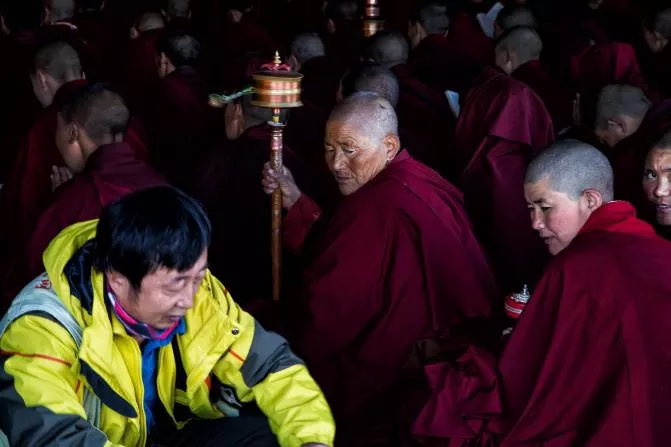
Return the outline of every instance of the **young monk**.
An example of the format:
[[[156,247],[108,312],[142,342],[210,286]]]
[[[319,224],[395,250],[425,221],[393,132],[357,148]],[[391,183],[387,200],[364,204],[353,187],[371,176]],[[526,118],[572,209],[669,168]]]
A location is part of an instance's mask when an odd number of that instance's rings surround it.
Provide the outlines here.
[[[650,65],[650,71],[649,76],[656,88],[658,88],[665,98],[671,97],[671,89],[668,84],[668,80],[671,75],[671,46],[667,44],[671,38],[671,8],[664,7],[658,9],[652,13],[644,16],[643,25],[644,38],[648,47],[654,55],[653,61]]]
[[[105,206],[134,191],[164,184],[164,180],[144,161],[138,159],[135,151],[124,139],[130,120],[129,112],[120,96],[99,84],[91,84],[79,88],[60,104],[56,134],[56,145],[66,165],[74,175],[72,182],[62,187],[47,210],[40,217],[27,249],[27,270],[21,279],[21,283],[37,275],[42,269],[42,253],[52,239],[62,230],[69,225],[98,217]]]
[[[650,150],[647,155],[643,172],[643,189],[650,206],[655,208],[655,220],[658,227],[658,232],[668,240],[671,233],[668,228],[671,228],[671,186],[669,172],[671,164],[671,132],[667,132]]]
[[[329,400],[338,425],[337,445],[358,446],[389,445],[400,436],[398,424],[404,383],[401,379],[401,369],[417,342],[447,334],[461,324],[468,325],[468,318],[487,317],[499,295],[483,252],[473,233],[458,190],[432,170],[412,159],[400,146],[395,113],[389,103],[376,95],[360,93],[346,99],[334,109],[327,124],[326,159],[345,199],[329,220],[324,220],[323,232],[316,234],[315,256],[304,276],[302,300],[297,301],[294,325],[297,350],[303,354],[312,373]],[[266,166],[263,184],[267,194],[281,187],[287,214],[284,220],[285,244],[294,250],[302,247],[306,234],[323,213],[309,197],[303,194],[287,169],[280,175]]]
[[[537,32],[533,28],[519,26],[508,30],[500,36],[495,49],[495,59],[497,66],[509,75],[531,87],[538,96],[542,99],[552,118],[555,130],[558,133],[572,125],[573,111],[572,95],[569,89],[551,77],[542,65],[540,60],[543,49],[543,43]]]

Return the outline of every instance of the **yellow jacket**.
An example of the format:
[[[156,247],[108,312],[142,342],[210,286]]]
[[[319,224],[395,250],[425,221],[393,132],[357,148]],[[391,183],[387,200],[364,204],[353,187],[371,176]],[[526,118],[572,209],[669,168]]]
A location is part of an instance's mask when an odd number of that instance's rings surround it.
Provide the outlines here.
[[[0,407],[11,420],[0,419],[11,444],[38,446],[58,444],[59,440],[81,446],[144,446],[148,439],[143,405],[142,362],[140,347],[116,318],[110,318],[103,295],[103,274],[91,269],[91,240],[95,235],[97,220],[74,225],[63,231],[51,244],[43,256],[48,278],[34,283],[31,288],[52,288],[84,330],[80,349],[68,331],[56,321],[40,314],[24,315],[10,325],[0,342]],[[210,419],[235,416],[241,404],[254,401],[267,417],[282,447],[295,447],[312,442],[333,445],[335,429],[330,410],[320,390],[300,360],[292,354],[284,340],[276,334],[267,332],[248,314],[238,307],[221,283],[208,272],[196,297],[194,307],[185,315],[186,331],[160,350],[158,357],[157,393],[166,413],[180,429],[191,418]],[[102,401],[99,430],[87,423],[83,405],[85,387]],[[21,293],[32,292],[30,286]],[[222,396],[211,400],[211,395]]]

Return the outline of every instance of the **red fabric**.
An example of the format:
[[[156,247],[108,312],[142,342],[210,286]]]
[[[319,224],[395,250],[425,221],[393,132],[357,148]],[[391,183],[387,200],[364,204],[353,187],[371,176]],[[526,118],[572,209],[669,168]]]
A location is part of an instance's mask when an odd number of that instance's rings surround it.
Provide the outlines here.
[[[510,431],[500,445],[504,447],[524,446],[665,446],[671,436],[671,427],[664,415],[671,414],[671,391],[667,385],[671,367],[671,360],[666,341],[671,339],[671,328],[666,318],[671,309],[670,301],[671,281],[667,273],[671,255],[671,244],[656,235],[650,226],[636,220],[633,207],[625,202],[611,202],[594,213],[579,236],[550,265],[535,291],[507,345],[499,364],[500,373]]]
[[[80,174],[76,175],[71,183],[65,185],[58,190],[53,202],[39,219],[28,249],[28,276],[23,278],[27,282],[42,271],[42,253],[49,243],[61,230],[75,223],[97,218],[106,206],[135,191],[165,184],[164,180],[144,161],[137,159],[135,149],[126,142],[101,146],[88,159],[85,170]]]
[[[133,110],[146,110],[151,106],[148,102],[151,98],[151,93],[157,88],[159,81],[158,71],[156,63],[156,43],[159,37],[164,30],[158,29],[142,33],[137,39],[131,40],[128,49],[125,68],[125,87],[129,104]]]
[[[569,89],[558,81],[552,78],[538,60],[534,60],[526,63],[517,68],[512,74],[513,78],[526,84],[542,99],[553,121],[555,132],[558,132],[569,127],[573,124],[573,94]]]
[[[523,192],[523,180],[526,168],[536,154],[555,141],[551,118],[541,100],[529,87],[492,68],[487,68],[479,76],[462,102],[462,110],[458,120],[451,164],[451,178],[456,179],[464,192],[465,203],[479,239],[488,250],[505,293],[520,291],[523,284],[533,284],[540,273],[547,251],[531,227]]]
[[[322,388],[333,410],[339,429],[336,444],[351,446],[389,445],[393,441],[400,411],[401,369],[416,342],[442,334],[449,336],[453,327],[468,319],[489,316],[499,296],[483,251],[473,233],[459,191],[436,173],[403,152],[376,177],[354,194],[347,197],[328,222],[316,246],[317,255],[305,274],[303,299],[297,305],[292,328],[296,331],[293,345],[306,361],[313,375]]]

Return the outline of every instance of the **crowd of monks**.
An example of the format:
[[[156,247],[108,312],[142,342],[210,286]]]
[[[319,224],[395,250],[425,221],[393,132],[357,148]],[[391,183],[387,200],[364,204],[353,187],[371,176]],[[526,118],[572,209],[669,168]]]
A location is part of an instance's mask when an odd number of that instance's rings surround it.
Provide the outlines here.
[[[287,337],[327,396],[337,423],[337,446],[458,446],[555,447],[666,446],[671,436],[671,352],[671,326],[664,321],[671,302],[671,142],[671,5],[662,2],[615,0],[473,0],[389,0],[381,2],[385,30],[363,37],[364,4],[355,0],[1,0],[0,93],[5,110],[0,131],[0,314],[28,282],[42,272],[42,252],[59,232],[71,224],[96,218],[106,206],[135,191],[169,183],[202,202],[213,224],[209,266],[237,300],[263,324]],[[272,111],[255,106],[246,94],[217,109],[207,104],[210,93],[232,94],[249,87],[251,76],[277,52],[302,77],[302,107],[286,112],[282,173],[268,166]],[[272,303],[270,192],[283,190],[282,300]],[[482,18],[496,6],[504,6],[491,24]]]

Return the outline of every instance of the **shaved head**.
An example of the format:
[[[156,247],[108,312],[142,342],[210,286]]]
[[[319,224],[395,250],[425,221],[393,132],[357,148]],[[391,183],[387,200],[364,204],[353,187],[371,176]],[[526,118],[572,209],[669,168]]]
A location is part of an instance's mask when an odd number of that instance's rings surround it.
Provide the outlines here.
[[[610,121],[624,116],[642,120],[649,110],[652,104],[641,88],[627,85],[610,85],[603,88],[598,96],[596,121],[595,125],[596,129],[607,129]]]
[[[553,191],[566,194],[572,200],[577,200],[586,190],[597,190],[601,195],[604,202],[612,201],[614,197],[613,182],[613,170],[606,156],[597,149],[592,146],[577,140],[563,140],[541,152],[532,162],[527,169],[524,184],[534,184],[547,179],[550,183]]]
[[[74,17],[75,13],[75,0],[48,0],[46,4],[50,12],[50,23],[61,21],[66,19]]]
[[[158,55],[164,54],[176,68],[184,66],[191,66],[196,65],[200,57],[201,46],[199,42],[192,36],[186,33],[185,32],[165,32],[157,41],[156,47]]]
[[[311,59],[325,55],[325,49],[324,44],[321,38],[317,33],[311,32],[306,32],[298,35],[293,41],[291,45],[291,55],[297,59],[299,63],[303,64]]]
[[[377,65],[364,65],[364,66],[347,74],[343,80],[343,96],[347,97],[355,93],[362,92],[374,93],[380,97],[385,99],[395,108],[399,102],[400,89],[398,81],[395,75],[387,68]]]
[[[671,39],[671,8],[666,8],[662,9],[659,9],[652,14],[648,15],[644,20],[644,26],[651,31],[659,33],[663,37],[667,39]]]
[[[427,1],[418,9],[415,20],[419,22],[428,34],[442,34],[447,32],[450,23],[447,6],[442,1]]]
[[[44,46],[37,51],[34,59],[33,73],[40,72],[50,75],[57,83],[61,84],[82,78],[82,68],[79,56],[75,49],[67,43],[59,41],[59,42],[50,43]]]
[[[335,107],[328,119],[329,122],[335,121],[342,122],[356,123],[356,127],[367,137],[373,140],[382,139],[388,135],[398,136],[398,122],[396,114],[391,104],[385,99],[374,93],[368,92],[358,92],[348,97]]]
[[[167,0],[165,10],[166,14],[171,18],[188,18],[190,14],[190,0]]]
[[[525,27],[516,27],[508,30],[501,36],[497,44],[496,51],[503,51],[517,55],[517,64],[521,65],[532,60],[536,60],[540,58],[543,47],[541,39],[537,32],[533,28]]]
[[[497,16],[496,23],[502,32],[507,31],[515,27],[523,26],[524,27],[536,28],[537,26],[536,20],[531,10],[525,7],[515,6],[507,6],[502,9]]]
[[[650,150],[657,149],[655,150],[671,151],[671,131],[669,131],[658,141],[657,142]]]
[[[369,39],[366,51],[366,57],[374,62],[387,68],[391,68],[397,65],[407,63],[409,55],[409,45],[406,37],[397,32],[389,31],[380,31],[374,35]]]
[[[83,87],[72,94],[63,104],[59,112],[63,120],[67,124],[75,122],[83,128],[94,143],[101,145],[110,140],[126,134],[131,114],[121,96],[101,84],[92,84]]]
[[[157,29],[161,29],[165,27],[165,21],[163,17],[160,13],[156,12],[148,12],[141,15],[136,22],[135,28],[141,33]]]

